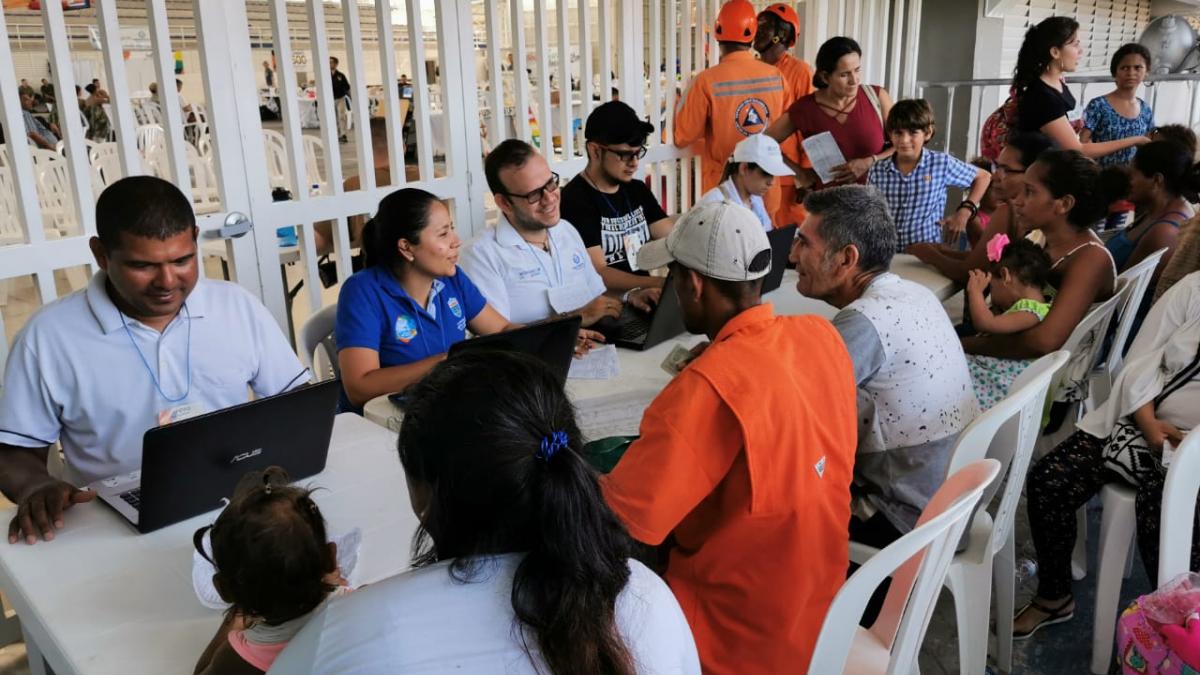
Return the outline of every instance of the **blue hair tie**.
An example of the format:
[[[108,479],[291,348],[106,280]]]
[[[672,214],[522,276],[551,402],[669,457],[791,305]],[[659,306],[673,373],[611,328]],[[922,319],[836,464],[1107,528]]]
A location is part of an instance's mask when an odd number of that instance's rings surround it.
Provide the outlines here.
[[[544,461],[549,461],[558,451],[568,447],[568,436],[565,431],[559,430],[550,435],[543,437],[541,441],[540,448],[535,455],[535,457]]]

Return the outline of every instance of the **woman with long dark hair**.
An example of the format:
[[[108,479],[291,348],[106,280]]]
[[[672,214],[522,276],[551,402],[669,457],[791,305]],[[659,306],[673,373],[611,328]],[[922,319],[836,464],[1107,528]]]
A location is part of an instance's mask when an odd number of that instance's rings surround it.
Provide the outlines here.
[[[1079,24],[1074,19],[1063,16],[1053,16],[1042,21],[1027,31],[1019,52],[1012,83],[1013,94],[1017,102],[1016,129],[1023,132],[1038,131],[1047,135],[1061,148],[1080,151],[1089,158],[1097,158],[1149,142],[1149,138],[1139,135],[1103,142],[1081,143],[1079,136],[1068,119],[1068,114],[1076,107],[1076,101],[1063,79],[1064,75],[1075,70],[1084,53],[1078,34]]]
[[[477,352],[443,362],[410,391],[398,445],[413,508],[422,524],[413,544],[414,570],[366,587],[330,605],[295,638],[276,666],[296,664],[299,673],[386,672],[439,671],[572,674],[700,673],[698,656],[687,622],[669,587],[648,568],[630,558],[632,543],[619,520],[603,500],[596,473],[580,454],[582,444],[572,405],[550,371],[534,358],[510,352]]]
[[[817,90],[795,102],[784,116],[777,120],[764,132],[781,143],[796,134],[806,137],[830,131],[847,162],[834,169],[834,184],[854,182],[863,183],[871,166],[877,162],[890,157],[894,151],[886,146],[884,123],[892,105],[892,99],[884,87],[862,83],[861,71],[862,48],[850,37],[839,36],[831,38],[821,45],[816,57],[813,83]],[[808,192],[825,187],[812,168],[792,167],[796,172],[795,182],[796,198],[801,201]]]

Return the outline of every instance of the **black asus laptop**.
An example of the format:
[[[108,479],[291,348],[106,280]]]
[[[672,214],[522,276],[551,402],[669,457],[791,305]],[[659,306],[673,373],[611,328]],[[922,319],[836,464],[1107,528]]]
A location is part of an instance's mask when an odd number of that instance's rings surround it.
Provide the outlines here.
[[[144,534],[223,506],[244,474],[278,464],[295,480],[319,474],[325,467],[341,383],[337,378],[147,430],[144,436],[141,471],[98,481],[87,486]]]
[[[447,358],[452,359],[466,351],[487,350],[517,351],[540,358],[557,377],[565,385],[582,320],[580,316],[571,316],[526,325],[512,330],[462,341],[450,346]]]
[[[765,294],[780,287],[784,273],[788,265],[788,259],[791,247],[795,238],[797,225],[791,225],[783,228],[770,230],[767,234],[771,246],[772,254],[771,267],[768,273],[764,278],[761,293]]]
[[[616,346],[639,351],[650,349],[669,339],[686,332],[681,308],[678,302],[678,298],[671,286],[673,275],[668,273],[658,305],[649,314],[636,309],[627,303],[623,307],[621,317],[617,320],[615,329],[608,331],[600,328]]]

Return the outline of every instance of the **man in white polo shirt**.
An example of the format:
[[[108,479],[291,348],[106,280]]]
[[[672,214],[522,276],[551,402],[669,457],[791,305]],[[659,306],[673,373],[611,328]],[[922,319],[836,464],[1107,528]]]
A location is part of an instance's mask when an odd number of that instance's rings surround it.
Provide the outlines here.
[[[485,159],[485,176],[502,215],[495,228],[487,230],[470,242],[461,262],[463,269],[497,311],[514,323],[526,323],[541,320],[553,315],[579,314],[587,327],[606,316],[617,317],[621,311],[621,300],[605,295],[605,284],[592,264],[577,230],[560,219],[559,177],[551,171],[545,159],[531,146],[523,141],[512,139],[500,143]],[[625,294],[625,299],[645,311],[658,299],[660,289],[645,289]]]
[[[87,288],[42,307],[17,336],[7,363],[0,406],[0,490],[20,507],[9,528],[9,543],[54,539],[54,530],[63,527],[63,512],[73,504],[91,500],[94,495],[75,486],[140,469],[143,433],[154,426],[245,402],[251,389],[258,396],[274,395],[305,381],[306,372],[271,316],[257,299],[233,283],[198,279],[197,230],[190,202],[174,185],[153,177],[137,176],[116,181],[101,194],[96,206],[97,234],[89,243],[100,269]],[[46,463],[51,444],[62,443],[67,469],[66,481],[50,476]]]

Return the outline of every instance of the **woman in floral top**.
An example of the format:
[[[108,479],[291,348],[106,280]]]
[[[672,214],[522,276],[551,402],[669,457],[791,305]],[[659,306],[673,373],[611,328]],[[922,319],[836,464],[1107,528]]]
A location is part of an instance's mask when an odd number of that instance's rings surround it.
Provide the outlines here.
[[[1114,141],[1129,137],[1146,136],[1154,126],[1153,110],[1136,94],[1151,66],[1151,55],[1145,47],[1136,43],[1127,43],[1115,52],[1110,66],[1117,88],[1106,95],[1092,99],[1086,106],[1083,117],[1084,127],[1080,132],[1081,143]],[[1136,152],[1137,147],[1131,147],[1097,158],[1097,162],[1102,166],[1127,164]]]

